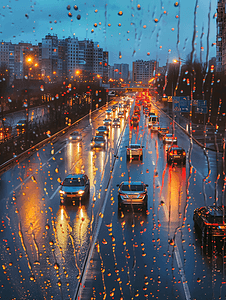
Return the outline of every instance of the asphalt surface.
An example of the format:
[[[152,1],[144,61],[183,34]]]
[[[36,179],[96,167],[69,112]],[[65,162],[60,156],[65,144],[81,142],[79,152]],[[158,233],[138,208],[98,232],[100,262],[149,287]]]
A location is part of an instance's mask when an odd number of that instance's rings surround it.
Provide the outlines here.
[[[96,128],[101,125],[105,116],[105,110],[101,109],[92,114],[91,124],[88,116],[73,128],[81,132],[84,141],[80,144],[68,142],[69,132],[52,143],[47,144],[32,155],[17,164],[0,177],[1,195],[0,199],[1,211],[1,248],[0,252],[2,264],[0,276],[1,290],[1,299],[152,299],[223,299],[226,294],[224,267],[224,248],[213,241],[206,248],[199,233],[195,230],[193,222],[193,212],[196,207],[222,201],[222,190],[224,179],[222,172],[222,154],[216,155],[217,151],[204,151],[197,143],[191,143],[191,139],[179,126],[175,125],[175,132],[178,139],[178,144],[186,150],[187,156],[186,166],[174,165],[168,166],[166,160],[166,148],[160,138],[147,127],[147,121],[142,113],[139,128],[130,129],[127,123],[128,117],[121,121],[121,128],[112,128],[106,151],[90,151],[90,142]],[[60,206],[59,191],[59,182],[72,172],[85,172],[90,179],[91,185],[90,199],[83,203],[76,203],[72,206]],[[134,180],[142,180],[148,184],[148,206],[146,211],[133,207],[127,207],[123,210],[119,209],[117,197],[117,184],[130,178]],[[126,147],[131,142],[144,144],[144,154],[143,161],[126,162]],[[162,127],[171,126],[171,120],[163,113],[158,112]]]

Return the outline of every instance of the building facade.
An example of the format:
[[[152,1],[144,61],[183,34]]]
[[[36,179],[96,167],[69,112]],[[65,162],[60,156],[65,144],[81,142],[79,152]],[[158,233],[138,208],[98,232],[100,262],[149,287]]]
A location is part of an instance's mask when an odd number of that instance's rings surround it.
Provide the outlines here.
[[[141,60],[136,60],[138,61],[133,62],[132,72],[133,74],[132,81],[135,83],[144,84],[148,84],[148,81],[154,76],[154,72],[158,67],[158,62],[154,61],[156,60],[145,61]]]

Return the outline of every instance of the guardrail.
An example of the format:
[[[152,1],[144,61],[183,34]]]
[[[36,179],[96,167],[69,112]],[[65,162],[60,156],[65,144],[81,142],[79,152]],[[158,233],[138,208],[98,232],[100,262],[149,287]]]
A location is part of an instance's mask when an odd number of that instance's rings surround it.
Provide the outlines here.
[[[82,120],[89,117],[89,114],[87,114],[81,118],[77,120],[72,124],[71,125],[64,128],[50,137],[47,138],[28,149],[23,152],[15,157],[7,161],[1,165],[0,166],[0,174],[1,174],[10,168],[14,165],[20,162],[24,159],[30,156],[36,151],[37,151],[41,148],[46,144],[55,140],[64,134],[74,126]],[[92,114],[97,111],[108,105],[108,103],[92,111],[91,114]]]

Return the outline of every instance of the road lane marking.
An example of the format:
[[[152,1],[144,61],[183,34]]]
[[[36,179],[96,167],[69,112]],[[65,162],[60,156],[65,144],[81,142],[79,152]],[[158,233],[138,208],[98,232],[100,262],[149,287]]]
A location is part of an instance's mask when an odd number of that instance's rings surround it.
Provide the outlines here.
[[[177,263],[179,270],[179,272],[181,276],[183,286],[186,300],[190,300],[191,298],[191,297],[188,285],[186,279],[185,273],[183,267],[181,259],[178,248],[175,242],[175,246],[176,246],[174,249]]]

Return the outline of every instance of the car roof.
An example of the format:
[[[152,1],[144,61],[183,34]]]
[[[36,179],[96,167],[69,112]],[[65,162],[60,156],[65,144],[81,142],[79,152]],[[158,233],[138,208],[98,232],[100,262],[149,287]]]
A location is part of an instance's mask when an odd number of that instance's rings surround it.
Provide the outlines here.
[[[173,134],[171,133],[167,133],[166,136],[169,137],[173,136]]]
[[[122,183],[121,181],[121,184],[126,185],[142,185],[145,184],[141,181],[129,181],[131,182],[127,181],[123,181]]]
[[[96,129],[107,129],[107,127],[105,126],[100,126]]]
[[[141,145],[139,144],[130,144],[129,147],[137,146],[141,147]]]
[[[92,138],[95,139],[93,138],[103,139],[105,141],[104,137],[101,135],[97,135]]]
[[[80,178],[85,176],[85,174],[81,174],[83,173],[79,174],[70,174],[64,179],[69,178]]]

